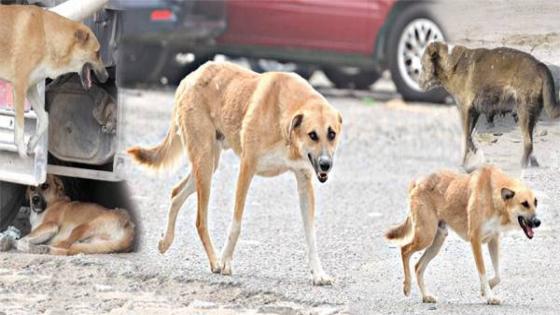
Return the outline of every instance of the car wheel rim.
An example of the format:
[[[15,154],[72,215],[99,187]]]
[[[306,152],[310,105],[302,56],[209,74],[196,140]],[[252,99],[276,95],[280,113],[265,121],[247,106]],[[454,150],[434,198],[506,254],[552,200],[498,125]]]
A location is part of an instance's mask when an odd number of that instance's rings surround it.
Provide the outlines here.
[[[430,43],[434,41],[444,41],[442,30],[432,21],[427,19],[415,19],[406,26],[401,34],[398,45],[397,58],[398,69],[400,74],[407,86],[416,91],[423,92],[417,82],[421,69],[421,58],[425,48]]]

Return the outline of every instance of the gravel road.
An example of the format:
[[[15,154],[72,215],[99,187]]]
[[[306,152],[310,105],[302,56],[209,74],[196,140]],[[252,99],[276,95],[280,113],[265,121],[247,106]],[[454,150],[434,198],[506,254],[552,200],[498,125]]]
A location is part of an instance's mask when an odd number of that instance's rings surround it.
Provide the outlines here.
[[[165,256],[157,253],[157,242],[165,224],[170,189],[188,169],[184,165],[172,172],[157,175],[148,174],[133,166],[126,167],[131,196],[136,203],[143,232],[139,252],[130,254],[68,257],[50,257],[12,253],[0,253],[0,310],[9,314],[44,312],[52,314],[69,313],[153,314],[184,313],[216,314],[239,313],[323,314],[346,313],[484,313],[555,313],[560,285],[554,275],[560,272],[557,234],[553,232],[558,226],[558,183],[560,129],[557,124],[545,121],[538,124],[535,150],[543,167],[522,172],[518,166],[521,153],[520,135],[510,116],[498,120],[496,128],[487,133],[484,125],[479,126],[481,134],[477,139],[489,162],[494,162],[527,181],[538,193],[540,202],[539,211],[543,224],[533,240],[527,240],[520,230],[506,235],[503,242],[502,265],[503,282],[496,291],[504,300],[504,306],[485,306],[479,295],[478,277],[468,244],[452,234],[441,253],[428,268],[426,280],[440,301],[435,305],[422,304],[415,285],[410,299],[401,294],[402,275],[399,251],[385,244],[381,236],[385,229],[405,217],[408,180],[441,168],[457,169],[460,159],[460,130],[456,109],[451,106],[405,104],[389,92],[369,93],[353,93],[322,88],[322,92],[344,115],[344,129],[333,172],[326,184],[316,183],[318,216],[317,225],[320,254],[325,268],[337,280],[332,287],[313,287],[306,263],[304,238],[293,176],[287,174],[274,178],[256,178],[250,189],[243,229],[234,260],[234,275],[230,277],[211,274],[195,228],[194,198],[188,200],[179,217],[175,242]],[[172,91],[154,92],[131,90],[125,92],[127,144],[155,145],[166,134],[173,97]],[[223,155],[219,170],[214,177],[210,207],[211,234],[217,247],[221,249],[232,212],[235,179],[239,161],[230,151]]]

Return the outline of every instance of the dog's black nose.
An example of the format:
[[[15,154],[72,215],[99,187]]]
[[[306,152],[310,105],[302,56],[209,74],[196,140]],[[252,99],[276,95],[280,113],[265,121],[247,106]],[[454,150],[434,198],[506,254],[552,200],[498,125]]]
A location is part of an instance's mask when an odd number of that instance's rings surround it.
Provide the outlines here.
[[[37,196],[33,196],[32,199],[32,203],[34,204],[38,204],[40,202],[40,198]]]
[[[321,171],[328,172],[331,167],[331,163],[330,159],[321,157],[319,159],[319,167]]]
[[[532,219],[532,223],[533,227],[538,228],[540,226],[541,222],[537,217],[535,217]]]

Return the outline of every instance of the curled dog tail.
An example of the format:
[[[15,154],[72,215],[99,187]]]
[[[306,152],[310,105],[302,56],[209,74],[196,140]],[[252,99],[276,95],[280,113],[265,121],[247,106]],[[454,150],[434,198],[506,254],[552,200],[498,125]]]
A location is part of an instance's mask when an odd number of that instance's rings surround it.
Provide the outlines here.
[[[144,148],[137,146],[132,147],[127,150],[127,152],[135,162],[149,169],[158,170],[170,168],[175,165],[181,156],[181,154],[183,147],[180,136],[177,132],[177,126],[173,120],[165,138],[160,144],[149,148]]]
[[[539,64],[539,71],[543,81],[543,85],[542,92],[544,107],[547,113],[551,118],[555,119],[560,117],[560,105],[557,99],[555,86],[553,78],[551,73],[547,66],[543,64]]]
[[[49,250],[49,254],[56,255],[63,255],[70,256],[80,254],[104,254],[121,252],[125,252],[130,250],[130,246],[127,239],[122,239],[118,240],[113,240],[101,241],[86,243],[80,243],[78,242],[73,244],[69,247],[65,248],[50,246]]]
[[[385,236],[386,241],[397,246],[402,247],[410,243],[414,237],[413,224],[410,214],[403,223],[399,225],[393,227],[386,231]]]

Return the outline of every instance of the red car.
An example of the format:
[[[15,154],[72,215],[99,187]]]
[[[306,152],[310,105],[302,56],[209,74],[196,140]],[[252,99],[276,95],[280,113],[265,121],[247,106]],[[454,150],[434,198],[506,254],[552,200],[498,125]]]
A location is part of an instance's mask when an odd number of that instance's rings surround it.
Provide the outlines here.
[[[147,2],[138,1],[130,11],[131,19],[123,28],[138,33],[122,43],[124,69],[128,72],[120,76],[124,81],[159,82],[176,84],[188,73],[217,54],[248,58],[256,71],[284,69],[295,71],[308,78],[316,69],[323,70],[336,87],[366,89],[379,78],[384,70],[389,70],[398,90],[405,99],[420,101],[442,101],[446,95],[441,89],[425,93],[418,86],[416,78],[420,70],[420,57],[425,46],[431,41],[444,39],[444,32],[430,10],[430,1],[366,0],[189,0],[180,2],[171,0],[155,0]]]
[[[254,60],[263,59],[270,59],[285,63],[291,63],[298,69],[292,69],[307,77],[315,69],[321,69],[337,87],[367,88],[378,79],[383,71],[389,69],[399,92],[405,99],[420,101],[442,101],[446,95],[442,90],[425,93],[421,90],[416,82],[420,67],[420,57],[427,43],[431,41],[444,39],[444,32],[431,12],[429,2],[420,1],[370,0],[277,0],[256,1],[230,0],[226,3],[226,30],[217,40],[216,50],[226,55],[248,57]],[[252,63],[259,70],[263,63]]]

